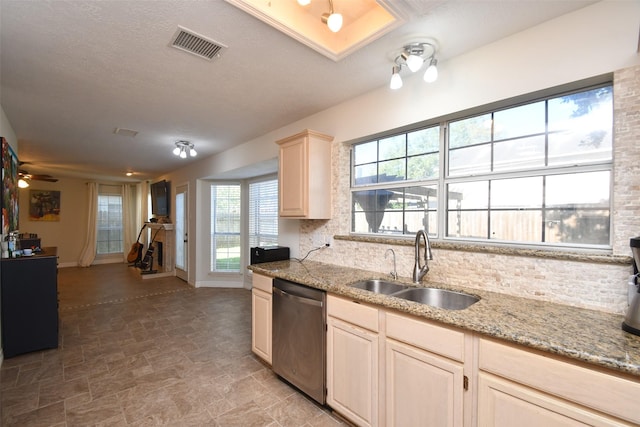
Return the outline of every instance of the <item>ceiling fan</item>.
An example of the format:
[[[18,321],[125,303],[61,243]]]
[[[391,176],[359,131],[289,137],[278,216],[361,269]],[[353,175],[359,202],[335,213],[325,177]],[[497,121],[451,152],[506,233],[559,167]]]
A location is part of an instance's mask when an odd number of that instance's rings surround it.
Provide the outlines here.
[[[57,182],[58,180],[50,175],[44,174],[32,174],[27,171],[23,169],[18,169],[18,177],[19,179],[18,184],[20,188],[25,188],[29,187],[30,180],[35,180],[51,182]],[[21,167],[26,162],[20,162]]]

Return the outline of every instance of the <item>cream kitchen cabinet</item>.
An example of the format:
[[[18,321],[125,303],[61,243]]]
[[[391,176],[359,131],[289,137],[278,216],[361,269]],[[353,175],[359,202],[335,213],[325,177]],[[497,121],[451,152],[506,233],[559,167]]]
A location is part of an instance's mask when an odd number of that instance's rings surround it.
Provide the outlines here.
[[[465,336],[463,332],[395,313],[386,312],[386,339],[385,386],[386,426],[402,427],[422,425],[426,426],[459,427],[464,426],[464,408],[465,388],[468,383],[464,371],[465,349]]]
[[[254,273],[252,281],[253,285],[252,290],[252,351],[258,356],[268,363],[272,364],[272,278]]]
[[[504,427],[517,425],[521,427],[547,426],[556,427],[581,426],[637,426],[640,422],[637,399],[640,394],[640,383],[629,379],[558,359],[546,354],[486,339],[479,339],[478,407],[478,425],[484,427]]]
[[[284,139],[276,141],[279,146],[279,217],[317,219],[330,219],[332,206],[331,199],[331,189],[332,176],[331,157],[333,137],[309,130],[302,132]]]
[[[378,426],[379,351],[379,312],[376,308],[331,295],[327,296],[327,403],[335,410],[359,426]]]

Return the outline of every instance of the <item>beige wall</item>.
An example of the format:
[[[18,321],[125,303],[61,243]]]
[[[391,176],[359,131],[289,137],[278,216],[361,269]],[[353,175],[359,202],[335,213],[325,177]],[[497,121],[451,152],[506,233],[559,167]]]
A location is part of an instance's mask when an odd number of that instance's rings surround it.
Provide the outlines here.
[[[54,183],[43,181],[33,181],[29,188],[19,190],[19,230],[23,233],[37,233],[41,239],[42,246],[58,246],[59,263],[60,267],[76,266],[86,237],[87,209],[86,179],[59,178],[58,182]],[[55,190],[61,192],[61,213],[59,222],[51,222],[33,221],[29,219],[28,211],[29,201],[29,191],[34,189],[41,190]],[[18,155],[20,154],[18,140],[9,120],[0,105],[0,135],[7,139]]]
[[[58,182],[32,181],[30,188],[20,189],[19,200],[19,225],[21,233],[37,233],[41,240],[42,246],[54,246],[58,247],[59,263],[60,267],[76,266],[79,259],[86,235],[87,213],[88,202],[87,197],[86,180],[66,178],[59,178]],[[61,206],[60,221],[53,222],[39,221],[34,221],[29,218],[29,194],[30,190],[50,190],[61,191]]]
[[[17,152],[18,146],[17,139],[14,131],[8,119],[5,114],[4,110],[0,107],[0,136],[4,137],[8,142],[13,149]]]

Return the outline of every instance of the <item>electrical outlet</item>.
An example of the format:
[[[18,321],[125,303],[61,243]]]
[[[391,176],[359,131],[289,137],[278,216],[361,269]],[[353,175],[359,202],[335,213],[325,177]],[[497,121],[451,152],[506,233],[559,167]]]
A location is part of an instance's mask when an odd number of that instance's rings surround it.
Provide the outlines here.
[[[323,236],[321,233],[317,232],[313,232],[312,235],[312,242],[311,242],[313,247],[319,247],[324,245]]]

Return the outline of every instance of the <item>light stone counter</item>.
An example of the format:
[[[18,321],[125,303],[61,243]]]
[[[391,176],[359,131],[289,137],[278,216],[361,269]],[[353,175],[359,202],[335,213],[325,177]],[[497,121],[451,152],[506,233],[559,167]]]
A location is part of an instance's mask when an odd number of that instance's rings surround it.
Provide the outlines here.
[[[428,282],[428,276],[422,285],[459,291],[478,296],[482,299],[465,310],[445,310],[393,297],[352,288],[346,285],[365,279],[381,279],[390,280],[388,276],[379,273],[311,261],[300,262],[292,260],[250,265],[250,270],[260,274],[292,281],[364,302],[375,304],[446,324],[547,352],[567,357],[640,377],[640,337],[621,331],[621,323],[624,317],[619,315],[473,289],[469,289]],[[401,278],[399,282],[411,286],[410,278]]]

